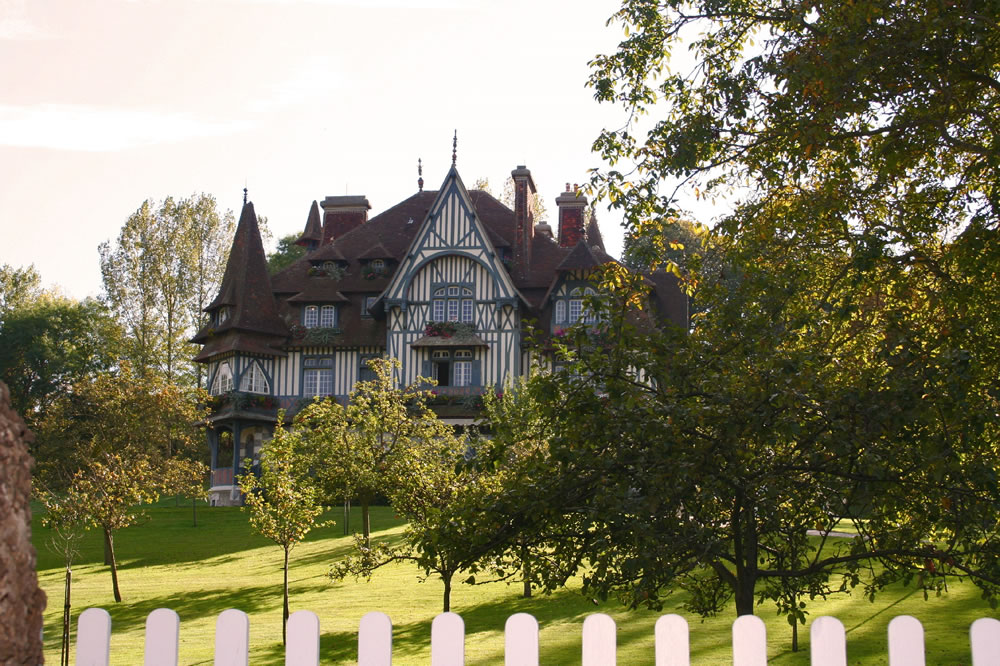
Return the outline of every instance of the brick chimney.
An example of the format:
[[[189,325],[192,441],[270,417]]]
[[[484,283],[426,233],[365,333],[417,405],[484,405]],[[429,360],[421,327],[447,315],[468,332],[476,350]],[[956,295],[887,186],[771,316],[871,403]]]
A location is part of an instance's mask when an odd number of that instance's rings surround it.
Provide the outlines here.
[[[347,196],[329,196],[324,199],[321,204],[324,213],[323,218],[323,232],[322,245],[327,244],[365,223],[367,219],[367,212],[371,207],[365,195],[349,195]]]
[[[529,170],[524,165],[520,165],[510,173],[514,182],[514,210],[516,234],[514,255],[515,263],[522,277],[526,275],[531,263],[531,251],[534,233],[533,204],[536,188]]]
[[[561,247],[575,247],[580,241],[585,239],[584,212],[588,202],[586,196],[579,192],[579,185],[574,185],[571,191],[570,184],[566,182],[566,190],[555,199],[558,209],[558,242]]]

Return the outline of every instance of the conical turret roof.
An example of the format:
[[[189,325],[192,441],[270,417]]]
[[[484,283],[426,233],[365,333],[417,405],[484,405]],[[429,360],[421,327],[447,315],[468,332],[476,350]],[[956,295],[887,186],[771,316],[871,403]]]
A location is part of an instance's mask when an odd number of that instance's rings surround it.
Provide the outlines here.
[[[322,242],[323,234],[320,210],[318,202],[314,200],[312,203],[306,225],[303,233],[296,242],[297,245],[307,246],[311,243],[319,244]]]

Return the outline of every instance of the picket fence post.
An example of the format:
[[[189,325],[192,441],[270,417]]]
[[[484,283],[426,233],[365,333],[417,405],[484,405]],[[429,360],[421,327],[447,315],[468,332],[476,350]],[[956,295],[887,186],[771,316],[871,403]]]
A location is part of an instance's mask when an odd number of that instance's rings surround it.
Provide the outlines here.
[[[614,620],[608,615],[601,613],[587,615],[583,624],[582,649],[582,666],[614,666],[616,662],[617,630]]]
[[[688,623],[682,616],[675,614],[670,614],[659,617],[655,625],[655,666],[690,666],[689,631]]]
[[[525,613],[518,613],[509,617],[505,624],[505,666],[539,666],[539,630],[537,621],[532,615]]]
[[[431,634],[431,666],[464,666],[464,622],[458,614],[450,612],[444,612],[435,617],[432,623]]]
[[[889,666],[925,666],[924,633],[922,625],[916,618],[906,615],[900,615],[891,620],[888,626],[888,638]]]
[[[1000,664],[1000,620],[992,618],[980,618],[972,623],[970,630],[970,637],[973,666],[984,666]]]
[[[360,620],[358,639],[358,666],[390,666],[392,659],[392,626],[391,619],[383,612],[373,611],[364,615]]]
[[[75,662],[77,666],[108,666],[110,657],[111,617],[106,610],[99,608],[88,608],[81,613],[78,620],[77,641],[77,657]]]
[[[227,609],[221,613],[217,619],[216,626],[214,666],[249,666],[249,618],[245,612],[235,609]]]
[[[810,628],[810,654],[811,666],[847,666],[846,643],[846,633],[843,624],[835,618],[830,616],[821,616],[812,621]]]
[[[766,666],[767,660],[766,628],[763,621],[755,615],[744,615],[737,618],[732,627],[733,651],[733,666]]]
[[[180,620],[178,614],[170,609],[160,608],[151,612],[147,617],[145,629],[144,666],[178,666],[178,661]]]
[[[286,627],[287,633],[285,660],[285,666],[319,666],[320,656],[319,640],[320,636],[320,625],[318,616],[312,611],[300,610],[291,614]]]

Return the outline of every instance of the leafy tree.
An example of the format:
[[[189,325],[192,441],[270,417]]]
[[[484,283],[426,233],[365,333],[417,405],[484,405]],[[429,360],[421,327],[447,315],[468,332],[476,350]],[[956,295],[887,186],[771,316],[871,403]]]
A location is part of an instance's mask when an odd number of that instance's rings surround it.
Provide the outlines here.
[[[121,601],[114,547],[114,532],[136,523],[143,515],[135,509],[137,505],[155,501],[158,497],[158,475],[149,457],[141,454],[122,455],[109,452],[99,453],[101,442],[95,441],[95,452],[88,465],[76,472],[64,494],[60,496],[45,493],[43,500],[48,511],[47,524],[64,528],[82,524],[88,527],[96,527],[102,530],[111,572],[114,598],[117,603]]]
[[[31,302],[41,295],[41,277],[33,265],[23,268],[16,268],[8,264],[3,264],[0,268],[0,325],[1,327],[8,313],[27,303]]]
[[[0,327],[0,378],[10,386],[12,403],[15,409],[33,423],[44,417],[44,411],[57,397],[60,391],[68,390],[73,383],[112,367],[119,359],[120,331],[103,306],[95,300],[74,301],[50,292],[43,292],[9,310]]]
[[[368,362],[374,376],[374,380],[357,383],[346,408],[331,399],[314,401],[297,415],[295,425],[302,433],[302,441],[320,483],[330,498],[357,498],[362,508],[363,538],[367,545],[370,541],[369,506],[380,495],[390,495],[406,476],[420,471],[416,454],[432,440],[450,437],[450,427],[442,423],[426,405],[426,392],[419,383],[400,387],[397,377],[401,363],[394,359],[373,359]]]
[[[275,251],[269,254],[267,258],[268,268],[269,273],[273,275],[288,267],[306,254],[306,247],[296,244],[300,234],[290,234],[281,237],[278,239]]]
[[[286,640],[286,626],[289,615],[288,596],[288,564],[290,550],[305,537],[311,529],[333,523],[316,523],[316,518],[324,511],[316,489],[308,477],[308,468],[297,451],[302,449],[297,433],[287,431],[282,427],[284,412],[280,411],[273,438],[261,448],[259,477],[248,470],[238,479],[246,500],[245,510],[249,511],[251,527],[283,548],[283,645]]]
[[[685,581],[703,613],[735,595],[738,614],[753,612],[754,594],[776,599],[848,588],[862,581],[862,562],[879,561],[884,573],[864,580],[870,595],[891,579],[915,580],[934,590],[947,575],[970,575],[991,599],[997,592],[995,462],[996,293],[997,227],[996,117],[1000,92],[995,8],[964,2],[754,3],[627,0],[614,17],[628,33],[616,52],[594,59],[591,83],[599,100],[623,104],[629,121],[602,134],[594,146],[613,166],[594,175],[594,188],[621,210],[635,239],[678,213],[678,194],[733,198],[732,210],[714,226],[714,240],[738,278],[727,285],[705,278],[698,297],[706,306],[689,337],[633,332],[626,317],[611,318],[605,348],[590,350],[584,337],[571,337],[571,368],[537,380],[543,407],[557,422],[551,457],[565,467],[541,496],[538,519],[561,537],[554,555],[568,570],[585,555],[593,566],[585,584],[600,594],[616,591],[632,604],[656,603],[669,585]],[[862,536],[848,542],[806,535],[809,528],[823,535],[841,519],[853,522]],[[667,58],[682,39],[689,39],[695,65],[671,71]]]
[[[114,372],[103,372],[79,381],[68,390],[58,395],[39,424],[33,453],[38,463],[39,472],[49,485],[57,489],[64,486],[77,470],[109,453],[147,458],[162,477],[165,462],[174,458],[197,459],[203,456],[204,439],[196,424],[207,412],[198,406],[201,393],[192,389],[184,389],[155,376],[145,379],[138,377],[126,361]]]
[[[192,369],[186,360],[195,354],[187,341],[202,318],[202,311],[218,288],[223,274],[234,227],[232,213],[218,214],[213,196],[202,194],[178,201],[169,197],[158,204],[148,199],[126,222],[114,245],[106,241],[99,246],[103,282],[107,300],[127,331],[130,347],[128,355],[141,377],[153,372],[162,372],[171,380],[191,379]]]

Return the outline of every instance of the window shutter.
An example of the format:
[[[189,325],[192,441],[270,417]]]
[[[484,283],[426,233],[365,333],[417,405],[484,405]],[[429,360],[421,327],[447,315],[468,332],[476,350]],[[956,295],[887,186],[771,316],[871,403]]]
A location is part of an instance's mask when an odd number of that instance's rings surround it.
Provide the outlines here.
[[[481,369],[481,361],[477,360],[472,363],[472,371],[471,386],[482,386]]]
[[[431,378],[432,374],[431,361],[423,361],[422,364],[421,375],[425,378]]]

